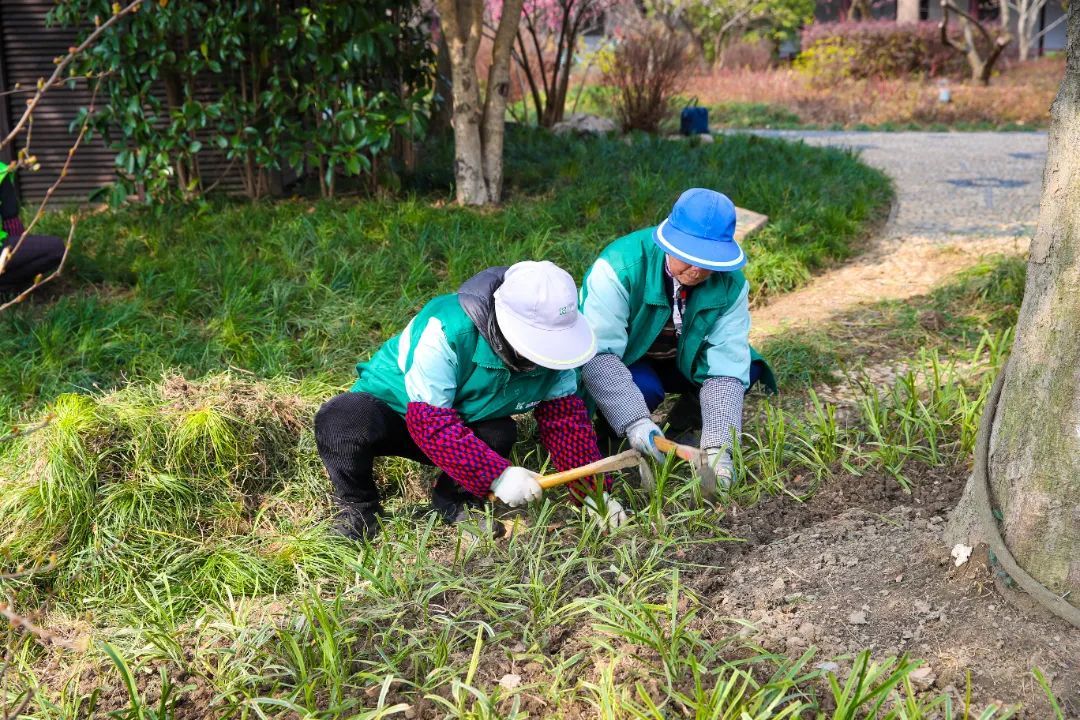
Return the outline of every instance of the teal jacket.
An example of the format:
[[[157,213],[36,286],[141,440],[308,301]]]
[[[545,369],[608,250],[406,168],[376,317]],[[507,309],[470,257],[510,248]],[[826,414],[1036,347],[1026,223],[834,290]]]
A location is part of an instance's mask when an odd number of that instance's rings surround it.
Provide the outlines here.
[[[615,240],[604,249],[587,273],[582,284],[580,309],[597,334],[599,354],[608,353],[617,356],[628,366],[643,358],[672,314],[672,299],[664,288],[665,254],[652,239],[653,228],[645,228]],[[699,385],[711,377],[734,377],[749,388],[752,362],[759,364],[760,380],[775,391],[775,380],[768,366],[749,344],[750,317],[748,303],[748,284],[741,271],[713,273],[690,293],[677,348],[676,365],[685,377]]]
[[[457,294],[437,296],[424,306],[400,334],[385,342],[368,361],[357,365],[358,378],[352,391],[370,393],[404,415],[410,401],[456,410],[466,423],[506,417],[528,411],[541,402],[574,394],[578,387],[574,370],[557,371],[540,367],[522,372],[510,372],[460,305]]]

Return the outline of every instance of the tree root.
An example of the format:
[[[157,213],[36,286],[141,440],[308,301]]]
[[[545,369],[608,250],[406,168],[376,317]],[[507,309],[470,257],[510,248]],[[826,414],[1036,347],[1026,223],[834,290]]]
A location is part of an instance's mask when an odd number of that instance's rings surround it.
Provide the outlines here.
[[[973,503],[984,538],[1001,567],[1038,604],[1058,617],[1080,628],[1080,609],[1052,592],[1020,567],[1007,547],[1000,533],[997,520],[993,513],[990,498],[989,453],[990,437],[1008,365],[1007,360],[998,375],[987,398],[976,441],[973,474]]]

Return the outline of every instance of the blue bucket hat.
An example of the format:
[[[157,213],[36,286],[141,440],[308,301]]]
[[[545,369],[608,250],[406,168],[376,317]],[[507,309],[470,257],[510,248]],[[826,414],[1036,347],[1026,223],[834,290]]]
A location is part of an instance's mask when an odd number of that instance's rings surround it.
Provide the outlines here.
[[[742,249],[734,239],[736,223],[736,210],[730,199],[722,193],[702,188],[693,188],[684,192],[676,202],[668,218],[654,229],[653,238],[657,245],[667,253],[695,266],[716,271],[734,271],[746,265],[746,257]]]

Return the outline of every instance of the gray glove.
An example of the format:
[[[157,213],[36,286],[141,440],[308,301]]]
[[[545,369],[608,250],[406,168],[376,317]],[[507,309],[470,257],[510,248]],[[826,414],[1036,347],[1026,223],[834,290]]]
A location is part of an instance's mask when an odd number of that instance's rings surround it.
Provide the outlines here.
[[[663,462],[667,456],[657,448],[654,441],[655,437],[663,437],[662,431],[648,416],[635,421],[626,428],[626,437],[632,448],[636,450],[644,456],[651,456],[659,462]]]
[[[716,473],[717,483],[725,489],[729,489],[734,483],[735,475],[733,461],[731,455],[726,448],[704,448],[706,462]]]

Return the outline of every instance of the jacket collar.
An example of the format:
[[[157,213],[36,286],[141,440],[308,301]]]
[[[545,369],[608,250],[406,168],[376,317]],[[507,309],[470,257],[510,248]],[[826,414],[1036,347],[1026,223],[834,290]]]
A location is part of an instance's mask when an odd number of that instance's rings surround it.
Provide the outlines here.
[[[485,367],[506,369],[512,372],[526,372],[536,369],[534,365],[518,355],[509,344],[498,327],[494,307],[494,292],[502,285],[507,266],[500,266],[486,269],[469,279],[459,288],[458,297],[459,304],[478,330],[480,335],[474,355],[473,361]]]

